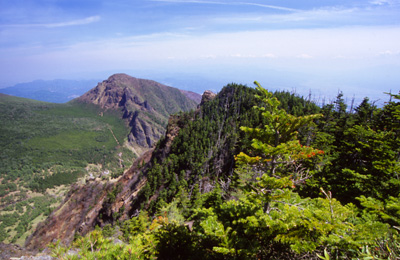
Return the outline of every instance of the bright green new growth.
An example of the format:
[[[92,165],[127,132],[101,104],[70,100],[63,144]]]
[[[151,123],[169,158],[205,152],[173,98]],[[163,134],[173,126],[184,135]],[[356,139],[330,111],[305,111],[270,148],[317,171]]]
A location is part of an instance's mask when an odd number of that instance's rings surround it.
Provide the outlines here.
[[[310,128],[314,127],[313,121],[322,117],[322,114],[318,114],[302,116],[295,116],[288,113],[283,109],[279,109],[280,102],[272,93],[261,87],[259,83],[255,82],[257,89],[260,94],[256,96],[265,106],[255,106],[254,109],[262,112],[261,115],[265,118],[267,123],[261,127],[254,128],[241,126],[243,127],[239,128],[253,138],[252,143],[253,151],[256,156],[246,154],[242,152],[235,157],[240,164],[246,164],[257,165],[257,170],[275,177],[293,174],[292,178],[296,184],[304,182],[309,176],[302,165],[302,161],[306,160],[310,160],[317,155],[325,153],[320,150],[300,144],[298,137],[298,129],[306,127]]]

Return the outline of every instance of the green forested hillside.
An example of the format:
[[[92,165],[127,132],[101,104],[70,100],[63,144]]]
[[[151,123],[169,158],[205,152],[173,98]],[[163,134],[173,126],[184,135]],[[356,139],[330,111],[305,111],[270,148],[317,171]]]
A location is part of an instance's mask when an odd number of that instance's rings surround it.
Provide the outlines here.
[[[0,156],[0,176],[1,180],[0,189],[0,222],[0,241],[23,243],[26,233],[39,220],[50,213],[52,208],[64,197],[55,190],[46,190],[73,183],[90,172],[96,176],[100,173],[109,170],[115,175],[122,172],[124,168],[129,167],[134,156],[132,152],[122,146],[129,130],[117,112],[102,113],[95,106],[75,103],[59,104],[48,103],[2,95],[0,99],[0,143],[1,147]],[[84,168],[93,163],[92,169]]]
[[[244,86],[232,84],[222,89],[215,99],[206,103],[196,112],[179,114],[170,121],[169,129],[178,129],[179,133],[170,144],[169,138],[161,139],[154,153],[153,160],[142,174],[147,178],[147,183],[134,203],[141,211],[126,222],[113,221],[113,226],[107,225],[83,237],[78,237],[72,245],[81,251],[68,258],[144,259],[398,259],[400,255],[400,207],[399,154],[400,106],[399,95],[387,96],[392,100],[382,108],[376,108],[367,98],[351,112],[346,109],[342,94],[338,95],[337,100],[320,108],[310,102],[287,93],[271,93],[258,86],[256,90]],[[70,249],[55,243],[53,251],[54,256],[62,256]],[[113,241],[117,235],[125,241],[116,245]],[[116,219],[104,215],[104,219]]]

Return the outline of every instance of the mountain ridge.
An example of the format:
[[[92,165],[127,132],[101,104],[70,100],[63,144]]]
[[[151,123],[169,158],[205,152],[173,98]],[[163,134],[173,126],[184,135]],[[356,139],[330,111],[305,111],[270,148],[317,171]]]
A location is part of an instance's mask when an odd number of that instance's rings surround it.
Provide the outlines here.
[[[75,234],[84,235],[93,230],[96,225],[102,226],[119,221],[123,221],[137,215],[141,208],[141,203],[145,203],[145,208],[149,208],[148,201],[144,200],[149,184],[153,183],[154,175],[153,168],[157,168],[156,166],[166,160],[174,146],[174,141],[180,134],[181,130],[187,128],[187,122],[200,118],[211,116],[209,106],[216,106],[225,111],[225,104],[237,103],[242,93],[246,95],[240,98],[251,102],[243,102],[243,106],[250,110],[253,99],[252,94],[253,90],[248,88],[231,86],[226,88],[218,96],[209,91],[203,97],[201,104],[196,111],[170,116],[166,133],[157,146],[147,151],[133,163],[132,167],[114,182],[102,186],[98,180],[94,180],[84,185],[75,185],[62,204],[49,217],[46,221],[39,225],[35,232],[26,240],[25,246],[31,250],[37,250],[55,239],[60,239],[67,244],[71,243]],[[216,165],[217,175],[221,173],[222,169],[228,167],[231,172],[233,155],[225,153],[223,149],[212,155],[211,162],[204,162]],[[200,180],[202,192],[211,191],[213,179],[212,172]],[[157,200],[164,188],[160,188],[153,193],[149,201]],[[224,141],[220,140],[219,148],[230,144],[231,140],[224,136],[220,136]],[[194,169],[186,169],[186,178],[190,179],[190,175],[194,174]],[[223,135],[231,136],[233,134],[229,131]],[[239,141],[237,137],[233,137],[235,143]],[[231,112],[236,113],[234,108],[229,108]]]
[[[84,94],[103,80],[99,79],[85,79],[79,80],[61,79],[45,80],[39,79],[34,81],[19,83],[9,86],[0,87],[0,94],[5,94],[13,96],[31,99],[41,101],[55,103],[63,103],[68,102]],[[193,91],[184,90],[177,86],[177,87],[184,95],[198,103],[201,101],[201,95]],[[169,84],[162,84],[165,85]]]
[[[128,136],[128,143],[138,156],[149,148],[153,146],[165,132],[165,128],[167,124],[169,115],[182,111],[188,111],[196,108],[198,103],[194,100],[198,99],[200,95],[192,92],[184,91],[171,87],[162,84],[152,80],[135,78],[126,74],[121,73],[112,75],[108,79],[101,82],[95,87],[71,102],[76,102],[91,103],[99,106],[105,110],[112,109],[117,110],[121,110],[123,114],[123,118],[132,129]],[[187,95],[193,97],[188,99]]]

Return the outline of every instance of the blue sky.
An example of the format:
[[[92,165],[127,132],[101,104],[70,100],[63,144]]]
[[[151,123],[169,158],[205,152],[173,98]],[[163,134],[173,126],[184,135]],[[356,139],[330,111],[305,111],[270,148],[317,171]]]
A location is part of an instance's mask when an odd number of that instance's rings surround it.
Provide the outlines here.
[[[310,90],[315,97],[331,99],[340,89],[349,98],[360,100],[367,95],[372,100],[385,99],[384,91],[400,91],[400,0],[311,0],[307,1],[291,0],[250,1],[236,0],[129,0],[0,0],[0,87],[38,79],[66,79],[93,78],[104,79],[113,73],[126,72],[133,76],[151,78],[174,82],[174,78],[202,78],[211,83],[202,89],[192,89],[198,92],[208,88],[217,91],[225,84],[232,82],[251,84],[255,79],[268,89],[285,89],[306,95]]]

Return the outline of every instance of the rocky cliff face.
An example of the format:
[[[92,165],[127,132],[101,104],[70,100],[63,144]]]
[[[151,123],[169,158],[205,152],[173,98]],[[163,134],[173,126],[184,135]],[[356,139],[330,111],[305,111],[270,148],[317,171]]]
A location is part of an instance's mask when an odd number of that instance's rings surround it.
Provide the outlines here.
[[[201,99],[200,102],[199,106],[203,105],[203,104],[212,100],[216,97],[216,94],[209,90],[206,90],[203,94]]]
[[[179,90],[150,80],[140,79],[129,76],[125,74],[115,74],[99,84],[94,88],[74,101],[94,104],[99,106],[105,110],[112,109],[122,111],[124,119],[131,128],[128,138],[129,145],[138,156],[156,143],[160,137],[164,135],[169,115],[181,111],[188,111],[195,108],[201,95],[191,92]]]

